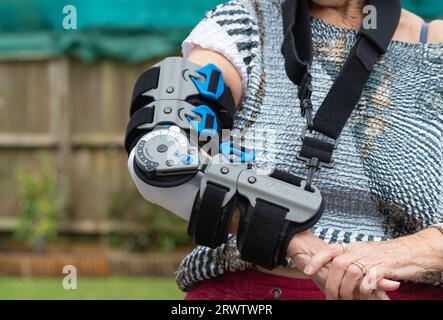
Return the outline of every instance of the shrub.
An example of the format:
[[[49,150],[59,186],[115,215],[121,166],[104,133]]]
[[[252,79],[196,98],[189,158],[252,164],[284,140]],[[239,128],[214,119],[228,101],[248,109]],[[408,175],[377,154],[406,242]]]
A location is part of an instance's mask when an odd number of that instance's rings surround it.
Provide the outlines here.
[[[47,158],[41,158],[41,171],[37,173],[23,167],[19,169],[16,174],[18,183],[19,215],[18,222],[15,231],[15,238],[21,242],[31,246],[36,249],[42,249],[49,242],[57,239],[57,219],[63,207],[65,197],[58,186],[56,176]]]
[[[179,217],[156,205],[150,204],[141,197],[136,190],[131,190],[114,196],[109,206],[108,211],[110,218],[120,220],[129,220],[134,222],[140,228],[131,232],[124,233],[120,232],[112,232],[108,237],[108,244],[115,247],[122,247],[129,251],[133,251],[142,252],[150,250],[172,251],[181,246],[190,245],[191,240],[187,233],[187,223]]]

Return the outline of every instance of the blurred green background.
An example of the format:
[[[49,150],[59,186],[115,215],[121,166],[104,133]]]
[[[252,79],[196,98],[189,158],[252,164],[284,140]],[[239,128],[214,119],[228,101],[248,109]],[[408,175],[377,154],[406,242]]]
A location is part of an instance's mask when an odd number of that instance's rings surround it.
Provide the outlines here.
[[[126,155],[122,145],[133,82],[140,73],[153,63],[168,55],[179,54],[181,42],[207,11],[223,1],[215,0],[69,0],[0,0],[0,299],[95,299],[133,298],[138,299],[180,299],[184,296],[175,285],[174,272],[184,255],[193,247],[188,238],[184,222],[160,208],[146,203],[139,195],[126,170]],[[443,2],[439,0],[403,0],[403,6],[429,19],[443,16]],[[65,290],[62,286],[64,265],[75,265],[78,270],[78,290]],[[63,29],[64,7],[73,4],[77,14],[77,30]]]
[[[151,58],[169,54],[177,51],[180,43],[194,25],[201,19],[204,12],[222,2],[218,0],[177,0],[173,1],[151,0],[73,0],[69,1],[55,0],[1,0],[0,5],[0,38],[0,58],[28,56],[51,57],[69,53],[86,61],[103,58],[111,58],[133,63],[141,62]],[[439,0],[403,0],[404,7],[417,13],[427,19],[440,17],[443,11],[443,2]],[[65,31],[60,20],[60,14],[67,4],[75,6],[78,15],[76,32]]]

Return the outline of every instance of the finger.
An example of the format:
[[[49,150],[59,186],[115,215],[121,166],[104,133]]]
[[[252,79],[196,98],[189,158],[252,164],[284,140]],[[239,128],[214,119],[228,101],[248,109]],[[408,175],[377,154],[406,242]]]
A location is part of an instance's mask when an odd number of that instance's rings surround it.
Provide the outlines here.
[[[369,300],[374,290],[387,291],[393,291],[397,290],[400,286],[400,282],[390,280],[386,279],[380,279],[380,277],[385,276],[385,272],[378,270],[384,270],[381,268],[372,267],[368,271],[364,278],[362,280],[359,287],[360,295],[360,299],[365,300]]]
[[[350,257],[344,256],[340,256],[335,258],[332,262],[329,274],[328,273],[328,278],[326,282],[325,289],[327,299],[332,300],[336,300],[339,298],[339,294],[340,286],[344,276],[352,261]]]
[[[367,271],[366,275],[363,278],[360,284],[359,290],[360,292],[360,299],[363,300],[372,300],[374,291],[377,289],[377,272],[376,268],[371,268]]]
[[[308,275],[312,275],[316,273],[326,264],[332,260],[336,257],[343,254],[343,247],[339,244],[333,244],[324,249],[320,250],[317,254],[313,256],[303,272]]]
[[[292,259],[297,269],[301,271],[305,268],[310,259],[311,258],[307,255],[303,254],[294,254],[296,255],[292,256]]]
[[[354,265],[350,265],[346,272],[340,285],[340,290],[339,288],[340,296],[339,294],[340,299],[347,300],[352,300],[354,296],[354,291],[359,284],[360,279],[364,276],[362,271],[358,267]]]
[[[384,279],[379,282],[377,290],[371,289],[371,287],[365,286],[363,284],[363,280],[360,285],[359,289],[354,291],[355,296],[357,296],[362,300],[371,300],[374,293],[376,291],[390,292],[398,290],[401,284],[400,283],[396,281],[392,281],[387,279]]]
[[[323,280],[327,278],[328,271],[323,268],[316,274],[312,277],[311,278],[314,283],[315,283],[322,293],[324,293],[324,287],[325,281]],[[308,255],[302,254],[296,254],[292,256],[292,258],[297,269],[302,270],[306,265],[309,262],[310,258]]]
[[[361,283],[362,288],[369,287],[365,289],[373,288],[372,290],[378,289],[384,291],[393,291],[398,290],[401,284],[400,282],[388,279],[390,274],[381,266],[380,266],[370,268]]]
[[[386,279],[383,279],[378,283],[377,288],[377,289],[382,291],[389,292],[398,290],[401,284],[400,282]]]

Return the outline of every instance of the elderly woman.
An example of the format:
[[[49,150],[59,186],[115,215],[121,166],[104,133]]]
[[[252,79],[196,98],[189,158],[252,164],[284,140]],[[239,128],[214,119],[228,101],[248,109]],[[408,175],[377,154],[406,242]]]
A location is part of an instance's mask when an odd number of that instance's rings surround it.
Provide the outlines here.
[[[442,147],[443,117],[443,20],[426,23],[422,18],[403,10],[400,23],[386,54],[378,61],[357,107],[343,132],[338,149],[334,155],[335,167],[331,170],[323,170],[314,182],[322,191],[327,202],[324,215],[311,231],[295,235],[288,248],[288,264],[271,272],[241,261],[233,235],[223,247],[215,249],[198,247],[184,259],[177,273],[178,286],[188,292],[187,299],[263,299],[270,298],[293,299],[346,299],[443,299],[443,240],[443,229],[436,224],[443,222],[443,152]],[[297,110],[297,89],[287,77],[280,49],[283,41],[281,0],[235,0],[221,5],[209,13],[183,43],[183,55],[199,65],[214,63],[221,69],[239,107],[236,125],[246,136],[259,132],[275,132],[276,142],[256,148],[258,162],[266,163],[269,152],[275,153],[275,167],[303,177],[305,166],[295,158],[301,144],[299,137],[305,123]],[[357,32],[362,25],[364,0],[312,0],[310,6],[314,53],[312,68],[314,93],[312,98],[315,113],[331,87],[355,41]]]

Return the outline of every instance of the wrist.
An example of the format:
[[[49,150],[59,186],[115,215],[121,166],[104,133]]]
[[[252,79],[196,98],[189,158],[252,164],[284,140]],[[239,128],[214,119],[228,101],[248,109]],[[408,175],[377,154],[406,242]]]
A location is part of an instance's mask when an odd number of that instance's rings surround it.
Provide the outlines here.
[[[287,257],[293,257],[294,255],[301,254],[311,257],[317,253],[320,250],[327,246],[325,242],[320,239],[309,231],[303,231],[305,232],[298,233],[293,236],[289,243],[287,251]]]
[[[416,256],[418,257],[417,262],[427,271],[443,271],[443,233],[436,228],[430,227],[414,235],[410,236],[414,239]]]

